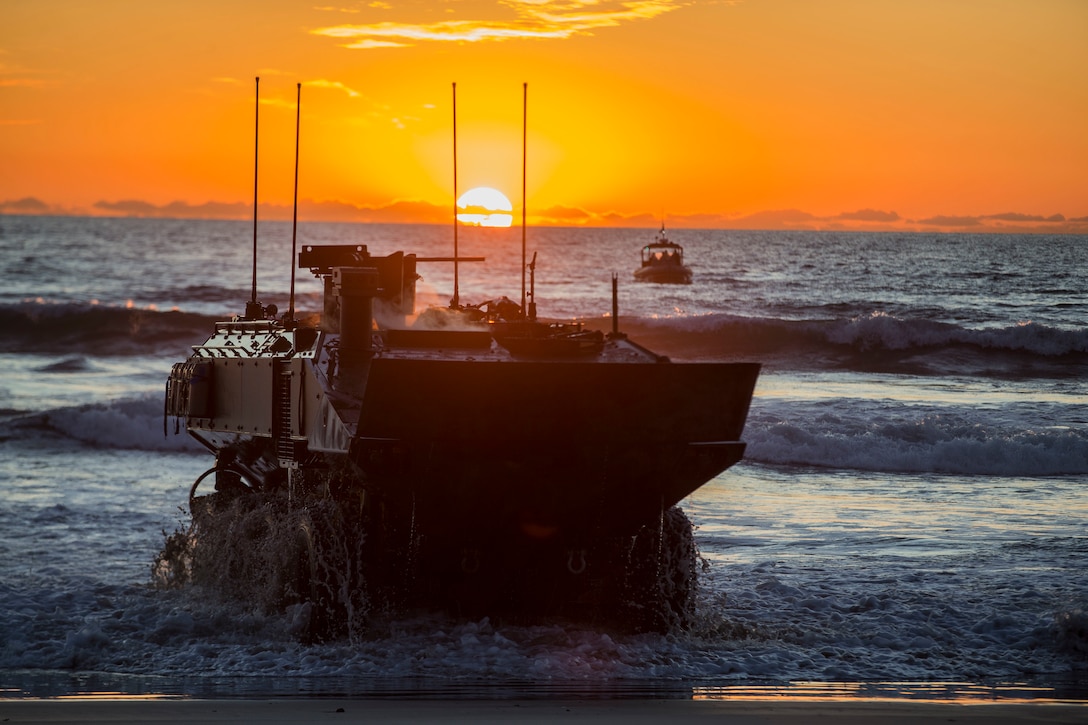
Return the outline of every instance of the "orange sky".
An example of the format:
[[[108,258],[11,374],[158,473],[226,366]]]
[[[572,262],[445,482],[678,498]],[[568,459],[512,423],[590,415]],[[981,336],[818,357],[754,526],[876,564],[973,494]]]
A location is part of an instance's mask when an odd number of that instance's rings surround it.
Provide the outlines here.
[[[671,226],[931,228],[1009,228],[1088,232],[1088,7],[1084,0],[625,0],[389,0],[350,2],[263,0],[2,0],[0,21],[0,211],[244,215],[252,196],[254,76],[261,76],[261,201],[290,214],[294,159],[295,83],[303,82],[301,187],[302,217],[439,221],[452,205],[451,82],[458,82],[459,190],[482,185],[501,189],[521,209],[521,83],[529,82],[529,214],[530,222],[651,226],[664,215]]]

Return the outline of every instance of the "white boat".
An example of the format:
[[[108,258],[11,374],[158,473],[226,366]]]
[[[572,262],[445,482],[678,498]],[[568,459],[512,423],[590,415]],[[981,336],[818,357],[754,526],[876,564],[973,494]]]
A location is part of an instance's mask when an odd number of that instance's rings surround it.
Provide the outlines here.
[[[675,284],[690,284],[692,280],[692,271],[684,262],[684,248],[666,237],[664,223],[661,228],[653,242],[643,246],[641,253],[641,266],[633,272],[636,280],[645,282]]]

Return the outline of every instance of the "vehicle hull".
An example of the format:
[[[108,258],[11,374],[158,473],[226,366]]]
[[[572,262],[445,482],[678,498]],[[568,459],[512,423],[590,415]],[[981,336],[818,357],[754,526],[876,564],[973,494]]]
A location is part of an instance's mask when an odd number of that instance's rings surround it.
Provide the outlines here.
[[[489,528],[516,530],[527,526],[553,530],[575,538],[585,529],[631,530],[674,504],[740,459],[745,448],[740,438],[759,365],[741,363],[657,364],[500,363],[374,360],[350,457],[372,487],[389,495],[408,490],[425,509],[434,509],[434,529]]]
[[[675,505],[743,457],[741,437],[760,367],[757,363],[675,363],[631,341],[615,329],[607,335],[568,322],[497,321],[477,308],[430,309],[413,325],[406,325],[416,277],[413,255],[370,258],[363,246],[306,249],[299,261],[326,279],[325,311],[320,328],[247,317],[217,324],[214,333],[187,360],[175,365],[167,385],[165,414],[216,455],[215,466],[194,483],[189,496],[194,525],[184,545],[173,545],[198,578],[237,592],[264,590],[266,606],[304,605],[315,614],[304,629],[315,636],[335,636],[360,622],[360,613],[422,607],[515,618],[580,613],[591,619],[627,612],[618,618],[639,628],[666,629],[684,621],[689,609],[696,559],[691,523]],[[406,323],[380,329],[372,309],[377,305],[403,313]]]

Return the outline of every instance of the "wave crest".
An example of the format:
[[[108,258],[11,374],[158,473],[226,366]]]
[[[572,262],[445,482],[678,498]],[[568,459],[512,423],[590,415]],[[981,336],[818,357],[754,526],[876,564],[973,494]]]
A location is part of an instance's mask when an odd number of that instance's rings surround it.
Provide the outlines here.
[[[806,466],[901,473],[928,473],[1006,476],[1088,475],[1088,431],[1059,426],[1027,428],[1001,425],[971,418],[970,413],[929,413],[914,417],[909,414],[856,416],[811,412],[796,403],[787,411],[789,418],[753,409],[744,436],[748,443],[745,459],[777,465]]]
[[[636,340],[666,355],[685,360],[729,359],[755,360],[780,369],[846,369],[942,375],[956,374],[1064,377],[1077,374],[1088,360],[1088,329],[1071,330],[1030,322],[999,328],[976,329],[945,322],[920,319],[902,319],[879,312],[849,319],[797,320],[774,318],[751,318],[722,314],[661,319],[624,319],[622,328]]]
[[[968,346],[992,350],[1021,351],[1050,357],[1078,353],[1088,353],[1088,333],[1082,330],[1066,330],[1032,322],[1025,322],[1001,328],[987,329],[964,328],[954,324],[927,320],[903,320],[878,311],[868,315],[832,324],[827,335],[828,342],[847,345],[863,350],[876,349],[896,350],[925,349],[955,346]]]
[[[213,328],[215,318],[192,313],[86,304],[35,301],[0,306],[0,351],[52,353],[109,354],[114,355],[147,354],[168,350],[175,351],[205,337]]]
[[[52,436],[95,447],[157,451],[203,451],[201,447],[186,434],[176,435],[172,422],[164,434],[163,419],[163,400],[161,395],[148,394],[141,397],[67,407],[37,413],[17,415],[0,424],[0,440],[29,439]]]

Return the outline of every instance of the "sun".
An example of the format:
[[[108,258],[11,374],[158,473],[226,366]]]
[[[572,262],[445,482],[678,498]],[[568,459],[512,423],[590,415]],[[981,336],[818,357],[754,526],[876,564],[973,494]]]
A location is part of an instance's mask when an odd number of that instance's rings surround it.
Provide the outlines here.
[[[457,201],[457,219],[464,224],[487,227],[510,227],[513,221],[512,204],[502,192],[490,187],[476,187],[465,192]]]

